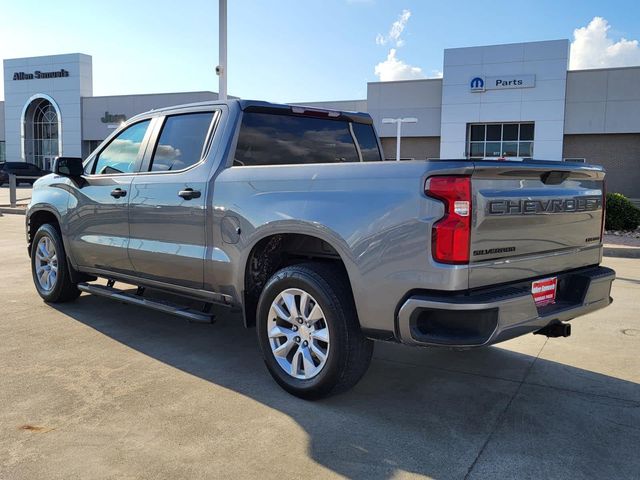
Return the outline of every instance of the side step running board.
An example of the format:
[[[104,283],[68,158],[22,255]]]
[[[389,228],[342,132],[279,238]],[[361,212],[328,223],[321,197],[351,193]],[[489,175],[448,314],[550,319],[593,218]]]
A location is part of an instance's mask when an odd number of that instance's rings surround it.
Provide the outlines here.
[[[109,298],[123,302],[148,308],[182,317],[192,322],[203,323],[213,323],[216,316],[208,312],[208,307],[202,312],[169,302],[158,300],[153,300],[144,298],[139,294],[132,294],[116,289],[111,286],[83,283],[79,283],[76,287],[80,290],[88,293]]]

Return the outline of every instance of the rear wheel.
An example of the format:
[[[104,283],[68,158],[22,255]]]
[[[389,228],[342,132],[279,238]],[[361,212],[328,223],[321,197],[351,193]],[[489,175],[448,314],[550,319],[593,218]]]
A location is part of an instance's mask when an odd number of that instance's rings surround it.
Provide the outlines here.
[[[342,392],[350,388],[358,382],[367,370],[373,352],[373,342],[365,338],[360,329],[349,285],[344,273],[330,264],[309,263],[286,267],[272,276],[262,292],[258,306],[257,331],[265,363],[274,379],[287,391],[301,398],[315,399]]]
[[[77,298],[81,293],[77,288],[77,284],[71,281],[65,252],[61,237],[56,228],[50,224],[44,224],[37,231],[33,239],[31,249],[31,258],[32,274],[35,286],[39,294],[45,301],[53,303],[69,301]]]

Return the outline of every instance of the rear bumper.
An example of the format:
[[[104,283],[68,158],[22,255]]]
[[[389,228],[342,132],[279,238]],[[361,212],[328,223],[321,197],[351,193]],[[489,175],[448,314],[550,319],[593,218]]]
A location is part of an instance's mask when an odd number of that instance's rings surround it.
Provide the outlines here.
[[[541,329],[553,321],[567,321],[607,306],[611,303],[610,290],[616,274],[612,269],[597,266],[548,276],[558,276],[558,286],[555,304],[536,308],[531,292],[531,279],[477,291],[449,294],[439,294],[429,293],[412,295],[401,304],[396,320],[396,334],[402,343],[413,345],[457,347],[476,347],[490,345]]]

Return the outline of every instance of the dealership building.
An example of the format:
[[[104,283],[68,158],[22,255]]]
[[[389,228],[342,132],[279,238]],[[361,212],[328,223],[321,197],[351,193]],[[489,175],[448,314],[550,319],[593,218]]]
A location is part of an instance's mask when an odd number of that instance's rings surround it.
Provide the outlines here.
[[[381,122],[385,118],[416,117],[417,123],[403,124],[401,159],[443,158],[531,158],[561,161],[569,159],[604,165],[608,173],[608,189],[640,199],[640,66],[586,70],[568,70],[570,45],[568,40],[549,41],[448,49],[444,51],[443,78],[368,83],[366,99],[326,102],[305,101],[306,105],[345,110],[367,111],[373,118],[387,158],[395,158],[396,125]],[[191,92],[139,95],[93,96],[92,57],[82,54],[59,55],[3,60],[5,101],[0,103],[0,161],[28,161],[49,169],[55,156],[86,156],[123,121],[141,112],[171,105],[217,99],[215,92]]]

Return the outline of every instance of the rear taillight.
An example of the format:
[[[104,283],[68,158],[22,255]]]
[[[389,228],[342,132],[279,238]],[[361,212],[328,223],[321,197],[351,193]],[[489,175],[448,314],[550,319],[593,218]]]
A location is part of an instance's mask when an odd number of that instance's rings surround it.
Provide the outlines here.
[[[471,179],[467,176],[434,176],[426,180],[425,193],[429,196],[442,201],[445,206],[445,216],[435,223],[432,230],[432,253],[434,260],[442,263],[455,264],[465,264],[469,262],[469,258],[471,223]]]

